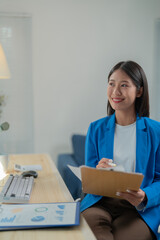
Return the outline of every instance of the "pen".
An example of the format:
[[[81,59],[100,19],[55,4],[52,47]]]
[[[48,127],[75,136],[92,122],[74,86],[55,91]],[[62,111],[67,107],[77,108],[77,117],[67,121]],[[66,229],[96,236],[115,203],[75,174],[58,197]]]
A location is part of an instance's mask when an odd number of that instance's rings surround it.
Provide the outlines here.
[[[114,167],[117,165],[114,163],[108,163],[109,166]]]

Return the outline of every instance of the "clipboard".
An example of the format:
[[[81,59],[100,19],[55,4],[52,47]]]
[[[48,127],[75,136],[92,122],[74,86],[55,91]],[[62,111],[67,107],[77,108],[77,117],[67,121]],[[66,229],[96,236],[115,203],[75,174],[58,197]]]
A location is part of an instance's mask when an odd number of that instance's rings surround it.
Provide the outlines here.
[[[84,193],[88,193],[98,195],[117,198],[121,198],[122,197],[116,195],[116,192],[126,192],[126,190],[130,190],[137,191],[140,187],[144,176],[140,173],[131,173],[119,171],[110,170],[102,169],[98,169],[90,167],[85,166],[81,166],[81,170],[82,188]]]
[[[0,231],[10,230],[35,229],[42,228],[65,227],[76,226],[80,224],[80,202],[59,202],[55,203],[44,203],[22,204],[0,204]]]

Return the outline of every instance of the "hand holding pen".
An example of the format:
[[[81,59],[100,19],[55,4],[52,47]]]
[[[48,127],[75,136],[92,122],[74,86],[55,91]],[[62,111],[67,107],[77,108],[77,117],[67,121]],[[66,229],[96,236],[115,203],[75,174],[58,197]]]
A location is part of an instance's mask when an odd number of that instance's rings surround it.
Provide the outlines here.
[[[115,162],[114,164],[112,159],[104,158],[102,158],[99,162],[97,166],[95,167],[98,168],[106,168],[115,167],[116,166]]]

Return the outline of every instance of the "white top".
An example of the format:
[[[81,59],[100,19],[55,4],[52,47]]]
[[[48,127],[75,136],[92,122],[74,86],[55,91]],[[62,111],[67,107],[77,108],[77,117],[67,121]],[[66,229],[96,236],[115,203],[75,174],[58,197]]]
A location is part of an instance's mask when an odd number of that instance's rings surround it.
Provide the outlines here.
[[[136,152],[136,122],[130,125],[124,126],[123,126],[116,124],[115,128],[114,141],[114,151],[113,162],[117,164],[115,165],[122,165],[124,168],[126,172],[134,172],[135,170]]]

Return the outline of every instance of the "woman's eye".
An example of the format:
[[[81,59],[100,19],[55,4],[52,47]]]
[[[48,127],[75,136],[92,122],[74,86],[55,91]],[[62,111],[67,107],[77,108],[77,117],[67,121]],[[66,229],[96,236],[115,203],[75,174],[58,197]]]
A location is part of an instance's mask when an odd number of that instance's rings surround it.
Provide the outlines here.
[[[114,83],[110,82],[109,81],[109,86],[114,86]]]
[[[125,84],[120,85],[123,87],[127,87],[127,85]]]

